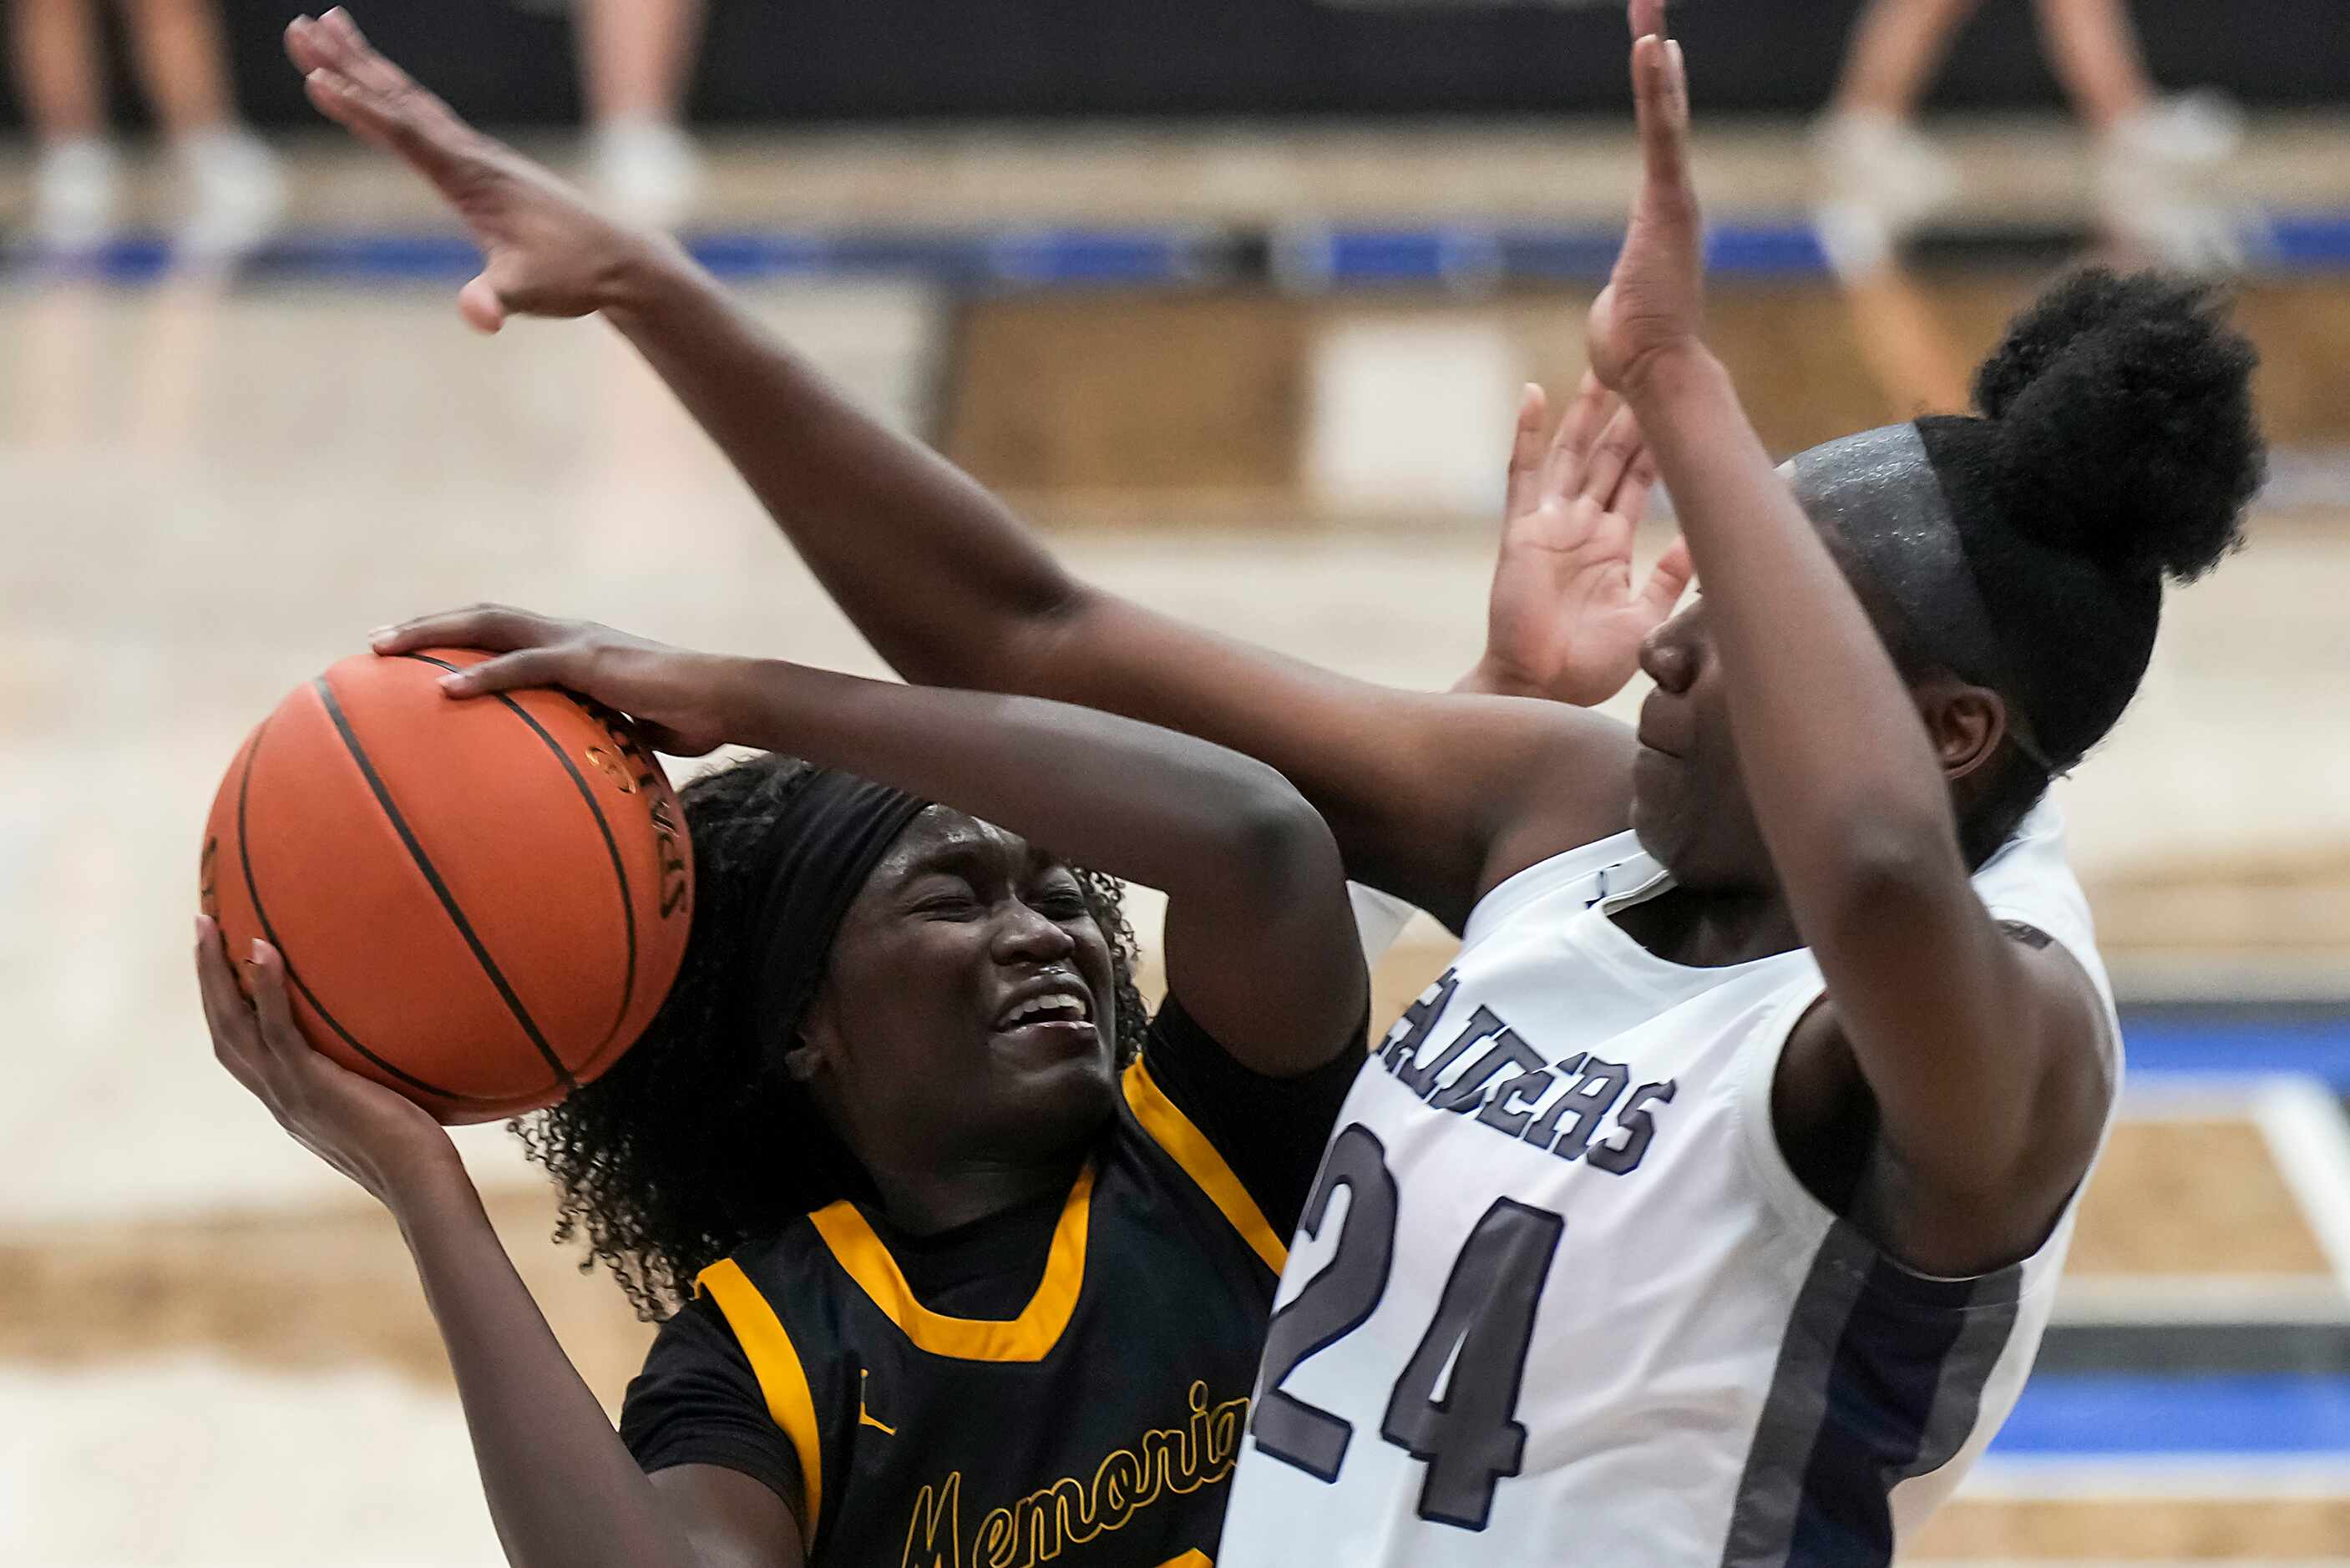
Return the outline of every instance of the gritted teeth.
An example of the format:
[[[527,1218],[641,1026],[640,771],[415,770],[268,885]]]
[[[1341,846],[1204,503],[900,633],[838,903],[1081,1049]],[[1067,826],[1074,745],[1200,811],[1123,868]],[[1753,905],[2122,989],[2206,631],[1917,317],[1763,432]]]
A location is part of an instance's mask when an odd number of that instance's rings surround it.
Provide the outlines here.
[[[1080,992],[1056,991],[1028,998],[1007,1009],[997,1020],[998,1029],[1009,1029],[1037,1022],[1088,1022],[1091,1018],[1090,999]]]

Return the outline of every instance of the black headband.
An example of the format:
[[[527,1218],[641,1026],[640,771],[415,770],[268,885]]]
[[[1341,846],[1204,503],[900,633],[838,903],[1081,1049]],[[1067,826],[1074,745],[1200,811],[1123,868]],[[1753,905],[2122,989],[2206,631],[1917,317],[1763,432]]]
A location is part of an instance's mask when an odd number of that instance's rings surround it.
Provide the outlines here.
[[[800,1013],[819,982],[838,926],[880,859],[930,803],[858,775],[813,768],[796,784],[763,842],[754,876],[762,888],[751,931],[745,987],[763,1043],[779,1053],[790,1048]]]
[[[2048,774],[2061,774],[2039,745],[2004,644],[1994,628],[1952,510],[1920,433],[1915,424],[1900,424],[1843,438],[1804,453],[1796,462],[1807,509],[1847,560],[1860,567],[1917,638],[1920,652],[1968,681],[1998,691],[2007,699],[2010,733],[2022,753]]]

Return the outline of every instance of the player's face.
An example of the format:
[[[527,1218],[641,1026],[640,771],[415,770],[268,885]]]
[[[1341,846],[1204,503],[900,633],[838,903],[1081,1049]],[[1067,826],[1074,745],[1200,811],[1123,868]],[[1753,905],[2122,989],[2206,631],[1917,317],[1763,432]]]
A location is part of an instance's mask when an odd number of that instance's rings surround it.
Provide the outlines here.
[[[1630,822],[1643,847],[1683,886],[1694,888],[1751,888],[1767,884],[1772,871],[1747,796],[1727,721],[1720,665],[1701,597],[1659,628],[1643,644],[1640,666],[1656,684],[1640,710]]]
[[[1115,981],[1108,944],[1068,868],[1014,834],[936,805],[919,816],[874,871],[839,928],[822,989],[803,1024],[803,1035],[825,1060],[816,1085],[854,1151],[868,1160],[1018,1158],[1059,1151],[1093,1136],[1114,1107]]]
[[[1656,685],[1641,709],[1630,822],[1645,849],[1685,888],[1762,889],[1776,880],[1749,799],[1730,731],[1719,659],[1701,594],[1654,632],[1642,646],[1641,667]],[[1821,517],[1798,458],[1780,469],[1816,525]]]

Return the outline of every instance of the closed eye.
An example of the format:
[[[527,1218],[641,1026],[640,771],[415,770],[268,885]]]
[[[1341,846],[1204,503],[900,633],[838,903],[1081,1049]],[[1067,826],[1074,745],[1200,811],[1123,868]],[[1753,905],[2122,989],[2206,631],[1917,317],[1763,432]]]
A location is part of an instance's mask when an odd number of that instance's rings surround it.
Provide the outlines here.
[[[1033,890],[1027,900],[1031,908],[1055,920],[1068,920],[1087,917],[1092,912],[1082,892],[1073,880],[1056,878]]]
[[[976,917],[983,909],[973,888],[962,877],[947,875],[935,875],[924,877],[907,907],[917,917],[935,919],[964,919]]]

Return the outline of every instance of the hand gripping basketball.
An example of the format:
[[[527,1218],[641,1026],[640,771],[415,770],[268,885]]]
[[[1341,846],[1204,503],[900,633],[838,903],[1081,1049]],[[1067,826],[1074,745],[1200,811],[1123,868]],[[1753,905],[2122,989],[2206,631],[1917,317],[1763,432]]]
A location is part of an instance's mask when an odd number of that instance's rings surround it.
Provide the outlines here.
[[[558,687],[631,716],[657,750],[676,756],[699,756],[726,742],[733,724],[733,695],[745,661],[679,649],[593,623],[556,619],[503,606],[481,605],[412,620],[372,634],[371,645],[380,655],[394,655],[431,647],[473,648],[500,656],[443,676],[441,686],[452,697],[468,698],[532,687]]]
[[[395,1206],[406,1185],[416,1179],[463,1171],[449,1137],[431,1115],[396,1092],[332,1062],[311,1047],[296,1024],[287,995],[284,960],[273,946],[255,940],[244,962],[254,1001],[248,1002],[233,971],[217,921],[201,914],[196,920],[196,963],[204,1013],[219,1063],[265,1106],[293,1137],[380,1199]]]
[[[394,152],[428,181],[461,218],[487,257],[484,271],[460,293],[460,313],[482,332],[496,332],[509,314],[569,317],[589,314],[604,306],[608,287],[631,259],[671,244],[663,235],[625,228],[598,213],[576,190],[509,146],[475,130],[370,45],[347,12],[338,7],[320,19],[300,16],[287,26],[285,44],[315,107],[363,140]]]

